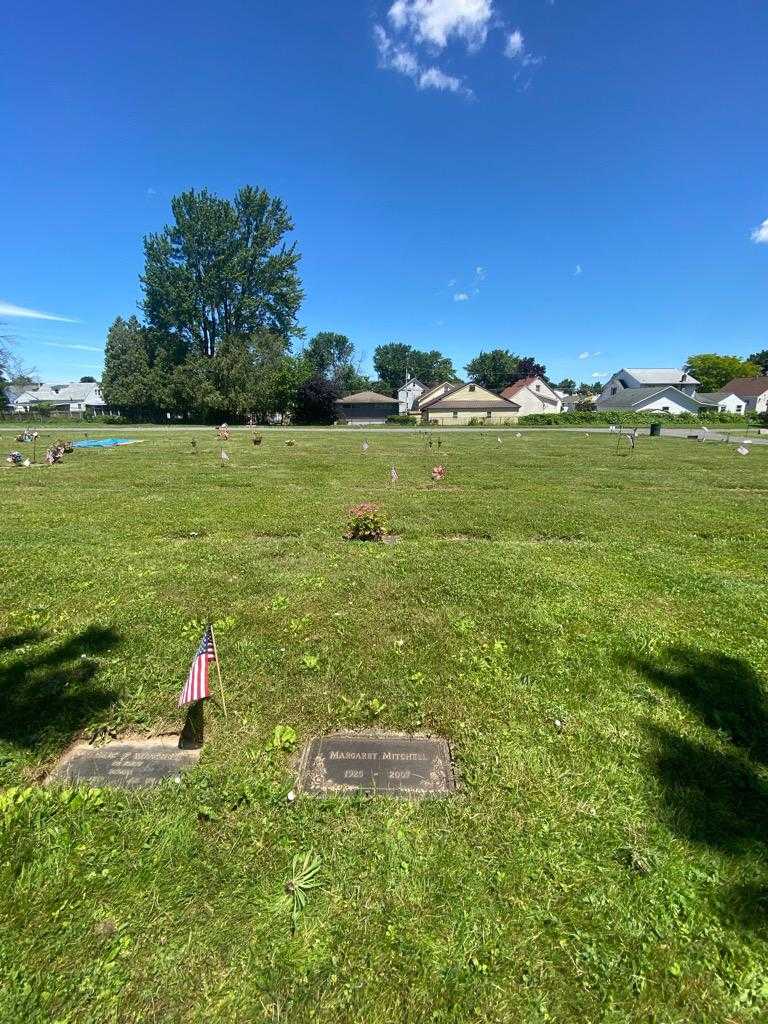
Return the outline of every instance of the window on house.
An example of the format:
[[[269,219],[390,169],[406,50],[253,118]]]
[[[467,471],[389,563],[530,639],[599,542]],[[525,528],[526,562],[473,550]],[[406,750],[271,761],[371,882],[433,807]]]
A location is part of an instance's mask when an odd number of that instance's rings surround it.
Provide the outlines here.
[[[488,410],[486,413],[486,417],[491,419],[492,415],[492,410]]]
[[[474,384],[470,384],[469,386],[469,390],[470,392],[474,392],[475,390],[475,386]]]
[[[457,411],[453,411],[452,415],[454,419],[458,418],[458,413]]]
[[[535,389],[538,393],[541,389],[539,384],[538,384],[535,385]]]
[[[670,410],[670,406],[668,405],[664,405],[666,406],[662,406],[662,411],[667,412],[671,411]]]
[[[736,412],[739,414],[743,413],[744,409],[744,406],[740,404],[736,406]],[[723,410],[725,410],[725,406],[723,406]]]
[[[615,386],[611,388],[611,395],[615,395],[617,392],[617,386],[616,388]]]

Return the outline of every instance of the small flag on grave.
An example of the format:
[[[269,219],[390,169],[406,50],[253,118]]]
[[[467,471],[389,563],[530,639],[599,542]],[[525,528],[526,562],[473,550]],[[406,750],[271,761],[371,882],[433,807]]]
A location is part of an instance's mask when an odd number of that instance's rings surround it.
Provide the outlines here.
[[[398,482],[399,476],[394,464],[391,469],[390,477],[391,479],[391,483],[394,484]]]
[[[223,449],[221,449],[221,450],[220,456],[222,463],[230,461],[230,457],[228,453]]]
[[[212,661],[217,661],[211,625],[208,625],[204,632],[199,646],[192,662],[186,682],[179,699],[179,707],[211,697],[209,681],[209,666]]]
[[[363,441],[361,448],[362,454],[364,454],[368,451],[369,447],[369,445],[367,441]]]
[[[497,436],[497,440],[498,444],[502,445],[502,440],[501,436]]]

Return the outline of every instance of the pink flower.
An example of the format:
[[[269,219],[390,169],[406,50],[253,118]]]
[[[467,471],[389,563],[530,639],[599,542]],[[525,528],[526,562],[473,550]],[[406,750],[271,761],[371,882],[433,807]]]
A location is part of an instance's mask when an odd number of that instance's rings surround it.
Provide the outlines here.
[[[446,472],[444,465],[438,465],[433,468],[431,474],[433,480],[437,481],[441,481],[445,478]]]

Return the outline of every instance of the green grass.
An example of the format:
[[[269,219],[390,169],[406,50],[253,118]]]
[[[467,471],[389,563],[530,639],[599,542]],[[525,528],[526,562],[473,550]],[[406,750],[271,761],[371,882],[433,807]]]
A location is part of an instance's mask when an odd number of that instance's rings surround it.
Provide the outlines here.
[[[220,467],[213,432],[155,431],[127,449],[77,451],[56,468],[0,469],[4,553],[0,621],[0,929],[0,1020],[27,1024],[131,1022],[597,1022],[724,1022],[765,1020],[768,1013],[768,581],[768,447],[739,459],[732,446],[641,438],[635,455],[617,454],[614,437],[555,434],[449,434],[438,454],[417,434],[376,433],[363,457],[360,434],[296,433],[293,450],[274,432],[256,449],[242,433],[227,444],[232,463]],[[209,704],[204,756],[183,782],[137,793],[43,790],[35,782],[77,734],[176,729],[182,722],[175,704],[205,616],[215,619],[230,717]],[[382,799],[288,799],[294,754],[272,741],[277,724],[294,728],[300,744],[317,731],[368,726],[438,731],[453,743],[463,787],[455,798],[411,803]],[[401,542],[390,546],[344,542],[345,510],[364,499],[379,501]],[[284,888],[311,852],[322,861],[299,911]],[[449,468],[445,484],[432,485],[428,472],[438,460]],[[401,483],[388,484],[393,461]]]

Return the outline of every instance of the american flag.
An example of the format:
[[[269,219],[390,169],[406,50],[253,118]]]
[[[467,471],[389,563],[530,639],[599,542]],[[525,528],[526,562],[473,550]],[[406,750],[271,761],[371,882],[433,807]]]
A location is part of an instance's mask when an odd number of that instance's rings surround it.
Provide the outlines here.
[[[390,476],[393,484],[399,481],[399,476],[395,466],[392,466]]]
[[[179,699],[179,707],[210,697],[209,674],[209,663],[216,660],[212,631],[210,625],[205,628],[201,641],[191,665],[188,677]]]

